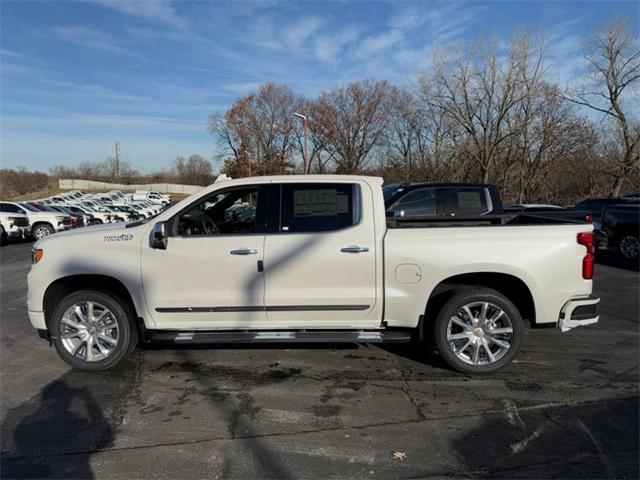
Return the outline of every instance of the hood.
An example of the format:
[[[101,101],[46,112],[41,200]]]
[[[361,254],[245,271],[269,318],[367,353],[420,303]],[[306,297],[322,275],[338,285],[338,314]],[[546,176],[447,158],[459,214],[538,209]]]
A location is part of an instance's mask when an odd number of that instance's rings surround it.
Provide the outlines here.
[[[56,216],[65,217],[69,217],[72,215],[65,213],[61,212],[49,211],[41,211],[35,212],[29,211],[27,215],[29,216],[40,217],[58,217]]]
[[[127,240],[121,235],[126,235],[128,240],[129,237],[140,233],[149,224],[136,221],[137,222],[122,222],[114,224],[102,224],[90,226],[86,226],[82,228],[69,230],[45,237],[35,243],[33,248],[44,248],[54,242],[59,243],[71,242],[75,240],[104,242],[111,241],[120,241]]]

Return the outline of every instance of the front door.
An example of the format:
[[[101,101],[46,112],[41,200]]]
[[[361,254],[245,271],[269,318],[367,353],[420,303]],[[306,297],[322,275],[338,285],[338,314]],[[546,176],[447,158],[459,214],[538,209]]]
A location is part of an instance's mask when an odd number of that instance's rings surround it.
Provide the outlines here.
[[[381,306],[376,302],[378,283],[376,268],[376,242],[371,189],[366,183],[282,183],[273,187],[274,197],[280,197],[280,212],[276,228],[271,228],[266,237],[264,262],[266,286],[265,293],[265,307],[269,318],[277,328],[372,328],[380,326]]]
[[[205,329],[258,328],[267,326],[267,318],[264,308],[264,275],[260,263],[264,258],[264,213],[266,206],[266,188],[259,186],[242,186],[221,190],[188,207],[167,223],[172,232],[168,239],[166,250],[143,247],[141,267],[146,303],[158,329]]]

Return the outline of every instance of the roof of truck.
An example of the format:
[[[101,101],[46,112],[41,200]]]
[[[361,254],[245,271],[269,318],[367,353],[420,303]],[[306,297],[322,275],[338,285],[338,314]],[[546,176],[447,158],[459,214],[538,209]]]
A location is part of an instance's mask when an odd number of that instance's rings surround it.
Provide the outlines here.
[[[395,183],[385,184],[384,187],[414,187],[418,186],[439,187],[483,187],[488,188],[496,186],[493,184],[475,183],[467,182],[405,182],[401,183]]]
[[[216,180],[216,184],[223,182],[246,183],[262,183],[279,182],[283,181],[287,182],[298,181],[307,183],[317,181],[327,182],[334,181],[355,181],[362,180],[374,183],[382,184],[384,180],[380,177],[356,175],[322,174],[311,174],[301,175],[284,175],[262,176],[235,178],[219,176]]]

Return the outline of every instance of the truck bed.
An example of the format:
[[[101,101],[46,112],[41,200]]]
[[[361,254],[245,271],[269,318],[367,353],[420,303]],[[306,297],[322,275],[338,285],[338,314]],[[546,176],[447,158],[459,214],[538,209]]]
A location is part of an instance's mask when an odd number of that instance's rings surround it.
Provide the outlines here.
[[[538,225],[590,224],[585,219],[589,212],[583,211],[568,211],[504,214],[492,214],[480,216],[458,217],[430,217],[418,218],[414,217],[406,218],[401,217],[387,218],[387,227],[391,229],[402,228],[431,228],[454,227],[491,226]]]

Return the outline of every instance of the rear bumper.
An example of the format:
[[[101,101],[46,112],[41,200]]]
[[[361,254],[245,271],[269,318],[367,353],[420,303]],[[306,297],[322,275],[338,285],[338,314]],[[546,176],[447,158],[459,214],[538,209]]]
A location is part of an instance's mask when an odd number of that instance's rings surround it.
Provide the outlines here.
[[[599,319],[597,312],[597,308],[600,298],[592,297],[585,297],[587,298],[572,299],[565,303],[560,313],[559,320],[559,326],[562,332],[566,332],[576,327],[584,326],[597,323]]]

